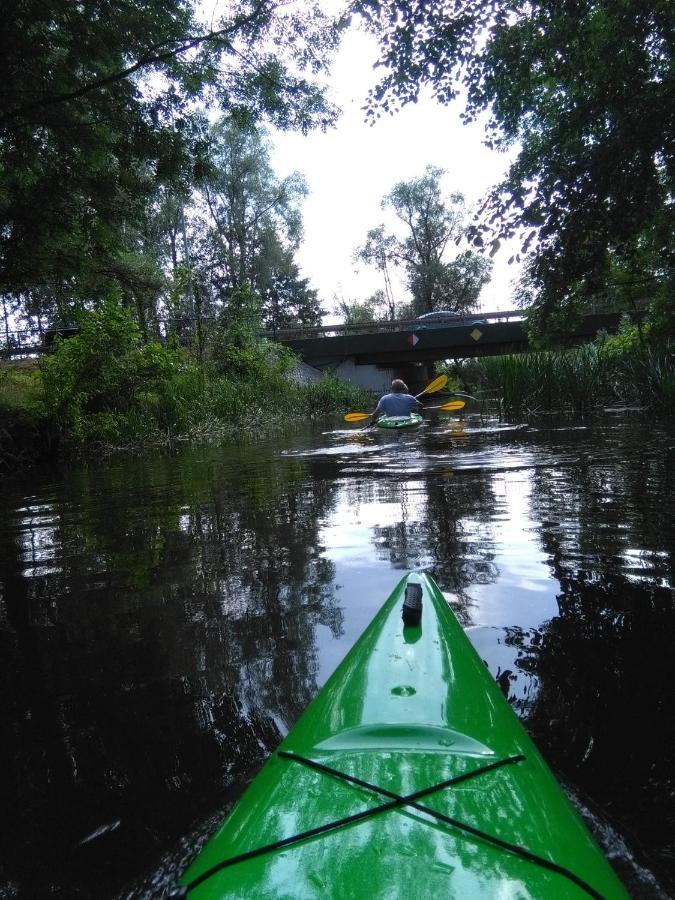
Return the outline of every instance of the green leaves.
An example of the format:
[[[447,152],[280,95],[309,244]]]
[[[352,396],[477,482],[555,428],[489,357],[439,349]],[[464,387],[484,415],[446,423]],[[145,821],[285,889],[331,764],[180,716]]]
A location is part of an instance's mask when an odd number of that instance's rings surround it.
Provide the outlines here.
[[[414,311],[417,315],[441,308],[459,311],[470,308],[475,302],[482,287],[489,279],[491,263],[468,250],[448,260],[447,251],[451,243],[459,243],[465,232],[464,215],[464,199],[460,193],[444,198],[440,183],[444,170],[429,166],[422,176],[396,184],[382,201],[382,208],[393,210],[404,227],[403,237],[387,233],[383,225],[368,232],[366,243],[357,252],[357,258],[378,268],[383,274],[386,291],[390,293],[388,266],[401,266],[405,271]],[[389,296],[390,306],[394,303]]]
[[[542,310],[547,311],[564,302],[570,291],[591,294],[607,283],[610,272],[609,260],[620,261],[650,242],[657,223],[670,216],[669,235],[634,274],[666,280],[675,260],[671,202],[675,189],[675,80],[673,73],[675,5],[664,1],[645,3],[640,0],[562,0],[556,4],[518,0],[457,0],[453,3],[409,2],[404,16],[396,0],[369,1],[352,4],[380,40],[380,69],[386,72],[369,96],[367,114],[412,101],[426,84],[441,103],[451,102],[460,90],[467,93],[466,121],[487,113],[486,142],[500,148],[515,143],[520,150],[506,177],[485,199],[473,237],[476,245],[520,235]]]
[[[203,214],[195,228],[196,265],[210,289],[210,296],[227,305],[236,301],[236,292],[250,286],[263,305],[258,312],[258,323],[262,312],[266,326],[273,329],[297,323],[318,324],[320,309],[316,293],[301,276],[292,256],[303,234],[299,205],[307,190],[304,179],[297,171],[283,179],[278,179],[271,167],[269,141],[264,131],[254,125],[245,117],[239,116],[217,122],[211,130],[211,163],[200,186],[204,197]]]
[[[116,443],[147,437],[160,430],[181,430],[187,410],[189,397],[180,398],[179,386],[190,369],[179,353],[156,344],[142,344],[139,329],[128,312],[111,300],[98,313],[81,315],[81,333],[61,343],[55,354],[44,359],[42,366],[45,406],[58,428],[77,441],[101,440]]]
[[[142,242],[149,210],[163,185],[185,195],[205,172],[204,135],[196,100],[217,103],[228,115],[235,110],[251,124],[266,118],[281,127],[309,128],[331,124],[336,114],[312,79],[324,66],[336,40],[336,30],[318,10],[295,12],[287,5],[268,2],[227,4],[206,27],[199,20],[200,9],[188,0],[130,0],[126,3],[60,0],[24,0],[5,9],[0,40],[0,256],[0,292],[37,296],[47,285],[59,303],[96,303],[118,288],[130,302],[138,302],[138,279],[124,280],[134,267],[127,264]]]

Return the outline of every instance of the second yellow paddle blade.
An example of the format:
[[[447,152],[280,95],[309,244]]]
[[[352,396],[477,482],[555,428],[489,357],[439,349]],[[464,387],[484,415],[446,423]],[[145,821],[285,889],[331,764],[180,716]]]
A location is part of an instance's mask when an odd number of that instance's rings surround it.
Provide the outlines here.
[[[442,388],[447,384],[448,379],[448,375],[440,375],[435,379],[419,394],[416,396],[421,396],[421,394],[428,393],[432,393],[436,392]]]
[[[466,405],[465,401],[449,401],[449,402],[440,406],[439,409],[443,411],[454,411],[462,409]]]
[[[370,414],[363,413],[359,412],[346,413],[343,419],[347,422],[358,422],[370,418]]]

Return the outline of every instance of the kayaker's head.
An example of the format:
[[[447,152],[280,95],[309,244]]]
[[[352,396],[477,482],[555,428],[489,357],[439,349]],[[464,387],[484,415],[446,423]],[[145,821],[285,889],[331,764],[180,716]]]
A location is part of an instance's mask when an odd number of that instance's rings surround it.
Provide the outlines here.
[[[394,379],[391,384],[392,392],[397,393],[409,393],[408,387],[403,380],[399,379]]]

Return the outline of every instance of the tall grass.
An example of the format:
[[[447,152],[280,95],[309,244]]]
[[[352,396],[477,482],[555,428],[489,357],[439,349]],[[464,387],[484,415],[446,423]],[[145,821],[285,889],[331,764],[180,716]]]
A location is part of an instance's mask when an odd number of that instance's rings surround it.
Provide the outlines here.
[[[647,345],[641,353],[633,355],[625,355],[617,360],[612,360],[610,366],[610,377],[615,394],[632,403],[650,406],[669,413],[675,412],[675,348],[671,343],[656,347]]]
[[[189,431],[195,433],[207,430],[220,431],[229,427],[265,427],[273,423],[280,423],[300,415],[306,418],[318,418],[334,413],[372,405],[370,394],[351,384],[327,374],[319,382],[307,384],[298,383],[280,374],[272,373],[267,376],[253,379],[219,376],[206,379],[199,390],[196,386],[191,405],[191,419]]]
[[[635,404],[653,407],[672,412],[675,408],[675,371],[672,345],[649,346],[623,354],[604,353],[602,343],[585,345],[573,350],[543,351],[507,356],[481,358],[477,364],[479,387],[487,394],[498,397],[505,415],[535,413],[539,411],[565,410],[580,413],[608,404]]]

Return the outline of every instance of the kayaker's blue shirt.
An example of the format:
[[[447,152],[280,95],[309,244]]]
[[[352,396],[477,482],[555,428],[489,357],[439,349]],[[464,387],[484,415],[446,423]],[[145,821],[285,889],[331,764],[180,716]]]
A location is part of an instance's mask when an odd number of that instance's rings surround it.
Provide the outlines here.
[[[392,392],[381,397],[378,403],[374,415],[400,416],[404,416],[408,415],[420,406],[416,398],[409,394]]]

